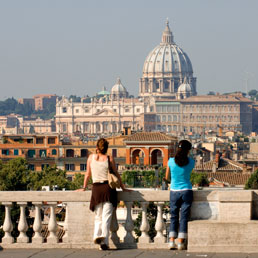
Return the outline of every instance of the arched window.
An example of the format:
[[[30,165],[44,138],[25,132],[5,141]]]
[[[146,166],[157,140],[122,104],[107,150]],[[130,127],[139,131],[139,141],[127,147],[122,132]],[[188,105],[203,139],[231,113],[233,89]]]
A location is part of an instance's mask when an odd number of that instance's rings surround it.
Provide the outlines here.
[[[56,149],[52,149],[52,155],[56,155],[57,153]]]

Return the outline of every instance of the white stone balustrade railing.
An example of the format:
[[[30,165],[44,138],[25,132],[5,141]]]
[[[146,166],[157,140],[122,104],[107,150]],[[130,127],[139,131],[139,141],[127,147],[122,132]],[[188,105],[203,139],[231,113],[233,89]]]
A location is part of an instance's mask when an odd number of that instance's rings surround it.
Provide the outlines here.
[[[94,222],[94,214],[89,209],[89,204],[91,193],[90,191],[82,192],[58,191],[50,192],[30,191],[18,192],[0,192],[0,202],[5,208],[5,217],[3,225],[0,226],[4,232],[4,236],[0,242],[0,246],[7,248],[96,248],[92,241]],[[215,247],[216,245],[216,228],[222,225],[242,226],[253,222],[257,223],[257,228],[250,226],[248,229],[255,232],[248,232],[252,237],[257,233],[255,239],[258,251],[258,224],[254,219],[258,219],[258,192],[254,191],[236,190],[202,190],[198,191],[194,191],[194,200],[191,211],[191,221],[189,224],[189,250],[197,251],[196,247],[200,248],[200,243],[195,239],[202,239],[202,244],[209,242],[205,238],[207,233],[212,240]],[[119,227],[115,211],[111,223],[110,245],[122,248],[167,248],[166,238],[164,234],[163,208],[165,203],[169,201],[169,191],[155,190],[144,189],[144,190],[128,192],[118,192],[118,198],[124,202],[127,213],[124,226],[126,232],[123,240],[119,238],[117,232]],[[142,221],[140,227],[141,235],[136,243],[133,232],[134,227],[132,217],[132,206],[135,201],[140,204],[142,211]],[[157,233],[153,242],[148,235],[149,225],[147,214],[147,208],[150,202],[154,202],[157,207],[157,217],[155,225],[155,229]],[[58,225],[56,219],[55,209],[58,203],[63,203],[66,208],[65,220],[62,225],[64,233],[61,242],[57,235],[57,229]],[[18,223],[19,236],[14,239],[12,235],[13,227],[11,219],[11,215],[12,203],[16,203],[20,208],[20,217]],[[33,225],[31,226],[34,233],[31,240],[27,237],[28,225],[26,218],[25,211],[28,204],[33,205],[35,209],[35,215]],[[41,209],[43,205],[50,208],[50,216],[47,226],[49,233],[47,239],[44,240],[41,234],[42,230],[42,226]],[[209,228],[212,228],[213,232],[209,235]],[[231,228],[228,232],[233,232]],[[224,235],[222,239],[227,239]],[[221,248],[226,248],[222,244]],[[213,244],[209,243],[208,247]]]

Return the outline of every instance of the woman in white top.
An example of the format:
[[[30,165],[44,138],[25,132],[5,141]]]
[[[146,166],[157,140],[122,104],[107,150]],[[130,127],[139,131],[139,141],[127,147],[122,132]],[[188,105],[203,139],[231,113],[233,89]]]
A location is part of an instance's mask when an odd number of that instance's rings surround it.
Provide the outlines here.
[[[110,188],[108,182],[109,161],[110,159],[110,164],[115,174],[119,179],[122,190],[126,190],[120,176],[117,171],[115,163],[113,158],[111,155],[110,157],[106,155],[108,148],[108,142],[105,138],[100,138],[97,143],[96,154],[91,154],[87,161],[87,171],[85,175],[84,182],[83,190],[85,191],[90,177],[92,177],[93,185],[92,189],[92,193],[90,205],[90,209],[95,212],[94,241],[95,244],[99,244],[102,250],[108,250],[108,242],[110,226],[113,210],[117,205],[117,197],[116,190]]]

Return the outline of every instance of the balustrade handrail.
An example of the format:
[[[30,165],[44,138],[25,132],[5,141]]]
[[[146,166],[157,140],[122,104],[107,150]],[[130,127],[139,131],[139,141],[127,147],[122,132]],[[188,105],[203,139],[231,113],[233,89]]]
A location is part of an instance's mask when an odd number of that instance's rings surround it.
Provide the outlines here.
[[[67,245],[82,247],[87,243],[92,246],[92,236],[94,221],[94,214],[89,209],[89,204],[91,196],[91,191],[80,192],[70,191],[0,191],[0,204],[5,206],[5,220],[3,225],[3,229],[5,234],[0,245],[8,245],[15,246],[16,243],[21,247],[30,245],[34,247],[42,248],[42,244],[45,240],[48,246],[57,246],[63,243]],[[126,192],[118,191],[118,200],[123,201],[126,209],[126,217],[124,226],[126,233],[122,242],[117,235],[119,225],[114,211],[110,231],[111,229],[111,239],[115,245],[121,246],[121,242],[126,247],[131,247],[136,245],[133,233],[132,207],[135,201],[140,204],[142,211],[142,219],[140,227],[141,234],[138,244],[144,246],[151,242],[148,232],[150,227],[147,214],[147,208],[150,202],[154,202],[157,207],[157,217],[155,227],[157,234],[153,241],[161,247],[167,242],[164,233],[163,208],[165,203],[169,201],[170,190],[140,189],[134,189],[130,192]],[[194,201],[192,206],[191,219],[212,220],[235,221],[240,219],[246,221],[252,219],[252,211],[253,203],[258,203],[258,191],[234,189],[227,190],[223,189],[207,189],[203,190],[194,190]],[[56,219],[55,208],[59,202],[65,203],[65,219],[63,226],[64,236],[59,240],[57,232],[58,226]],[[20,209],[20,216],[18,225],[19,235],[16,239],[11,234],[13,227],[11,217],[12,203],[16,202]],[[35,214],[33,226],[34,234],[30,240],[26,234],[28,227],[25,210],[30,202],[35,208]],[[50,211],[50,215],[47,227],[49,232],[47,239],[42,237],[42,227],[41,210],[43,206],[48,207]],[[255,216],[258,217],[258,210],[254,209],[256,213]]]
[[[53,201],[66,202],[89,202],[91,195],[91,191],[78,192],[72,191],[0,191],[0,202],[33,202],[42,201],[49,202]],[[132,192],[126,192],[118,191],[118,199],[124,201],[139,201],[137,202],[146,201],[169,201],[169,190],[142,189],[138,190],[132,189]],[[221,188],[217,190],[194,190],[194,201],[218,201],[218,192],[223,191]],[[236,190],[233,191],[236,192]]]

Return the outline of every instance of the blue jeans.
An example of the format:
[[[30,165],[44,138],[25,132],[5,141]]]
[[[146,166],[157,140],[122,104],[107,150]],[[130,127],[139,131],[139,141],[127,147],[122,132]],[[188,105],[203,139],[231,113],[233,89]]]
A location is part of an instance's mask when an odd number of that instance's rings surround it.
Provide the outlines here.
[[[184,190],[180,191],[170,191],[170,207],[171,221],[169,235],[170,239],[171,237],[176,238],[178,235],[178,238],[186,238],[187,236],[187,225],[189,218],[191,205],[193,200],[193,191],[191,190]],[[180,212],[180,222],[179,219],[179,210]]]

